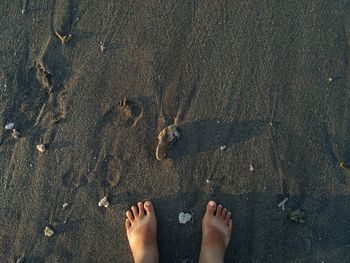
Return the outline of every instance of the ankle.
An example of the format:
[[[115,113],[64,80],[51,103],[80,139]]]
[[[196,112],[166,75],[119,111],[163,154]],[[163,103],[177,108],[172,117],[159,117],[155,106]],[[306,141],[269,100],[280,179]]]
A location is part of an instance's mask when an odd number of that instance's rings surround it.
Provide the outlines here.
[[[137,254],[133,254],[134,262],[137,263],[155,263],[159,262],[159,254],[157,249],[152,247],[148,247],[144,250],[138,251]]]
[[[202,247],[200,252],[200,256],[199,263],[215,263],[224,262],[224,258],[225,250],[222,250],[222,248],[218,246],[213,245],[207,246],[209,245],[203,245],[202,243]]]

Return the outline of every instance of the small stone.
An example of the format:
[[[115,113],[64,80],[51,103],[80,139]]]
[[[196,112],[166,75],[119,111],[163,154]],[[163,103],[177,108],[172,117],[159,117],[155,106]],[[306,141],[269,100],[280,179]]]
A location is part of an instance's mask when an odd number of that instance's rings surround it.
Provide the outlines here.
[[[5,129],[8,130],[12,130],[14,128],[15,124],[13,123],[8,123],[5,125]]]
[[[106,208],[110,207],[109,206],[109,202],[107,196],[104,197],[100,200],[98,204],[100,206],[98,207],[104,206]]]
[[[44,153],[46,151],[46,147],[45,144],[40,144],[36,146],[37,150],[41,153]]]
[[[66,209],[68,207],[68,203],[64,203],[62,206],[63,209]]]
[[[252,164],[250,164],[249,167],[249,171],[252,171],[250,172],[254,171],[254,168]]]
[[[208,178],[206,181],[207,185],[208,184],[211,182]]]
[[[220,150],[223,151],[228,147],[226,146],[220,146]]]
[[[45,236],[50,237],[54,235],[54,230],[47,226],[46,226],[44,230],[44,234]]]
[[[188,213],[180,212],[178,219],[179,217],[179,223],[181,224],[185,224],[190,221],[191,221],[192,217],[192,215]]]
[[[15,139],[19,139],[20,133],[15,129],[13,129],[12,132],[12,137]]]
[[[331,77],[329,77],[328,81],[331,82],[333,82],[333,78]]]

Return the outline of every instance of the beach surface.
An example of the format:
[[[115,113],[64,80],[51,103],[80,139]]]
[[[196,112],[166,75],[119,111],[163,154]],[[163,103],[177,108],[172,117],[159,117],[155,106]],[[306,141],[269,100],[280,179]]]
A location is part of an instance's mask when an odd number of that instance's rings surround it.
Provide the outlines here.
[[[224,262],[350,262],[350,0],[280,1],[276,0],[218,1],[170,1],[23,0],[0,2],[0,262],[14,262],[22,256],[28,262],[132,262],[124,225],[126,210],[138,201],[149,199],[153,202],[158,220],[158,239],[161,262],[189,263],[198,261],[201,236],[201,222],[207,202],[212,199],[231,209],[234,219],[234,229]],[[163,128],[175,124],[181,137],[168,148],[166,160],[156,160],[157,136]],[[192,222],[179,225],[178,216],[180,211],[193,214]],[[104,195],[108,197],[109,207],[97,206]],[[50,238],[43,234],[47,225],[55,232]],[[45,152],[40,153],[36,147],[45,144]],[[14,127],[8,130],[4,126],[14,122]],[[277,206],[287,198],[284,206]]]

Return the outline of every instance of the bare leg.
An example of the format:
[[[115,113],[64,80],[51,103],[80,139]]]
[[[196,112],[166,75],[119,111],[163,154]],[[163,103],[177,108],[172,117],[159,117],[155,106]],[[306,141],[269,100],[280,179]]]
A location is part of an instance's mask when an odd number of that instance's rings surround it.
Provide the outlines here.
[[[125,222],[126,229],[129,242],[134,259],[135,263],[154,263],[159,261],[159,256],[157,244],[157,222],[155,213],[152,204],[149,200],[145,202],[138,202],[137,206],[132,206],[126,213],[127,218]]]
[[[210,201],[207,206],[207,209],[202,221],[202,240],[200,256],[199,263],[220,263],[224,262],[224,255],[231,236],[232,228],[233,222],[232,224],[231,213],[227,209],[222,207],[222,205],[217,205],[214,201]]]

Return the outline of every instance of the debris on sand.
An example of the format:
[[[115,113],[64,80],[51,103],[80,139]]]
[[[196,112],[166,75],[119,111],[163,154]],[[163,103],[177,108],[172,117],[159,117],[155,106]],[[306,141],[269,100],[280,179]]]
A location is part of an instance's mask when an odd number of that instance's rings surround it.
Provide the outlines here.
[[[333,78],[331,77],[329,77],[328,81],[331,82],[333,82]]]
[[[288,200],[288,197],[285,198],[285,199],[281,201],[278,205],[278,207],[282,208],[283,212],[285,209],[285,205]]]
[[[105,43],[101,41],[100,43],[99,41],[100,52],[103,53],[107,48],[105,45]]]
[[[20,256],[16,261],[16,263],[24,263],[26,259],[24,256]]]
[[[37,150],[41,153],[44,153],[46,151],[46,147],[45,144],[40,144],[36,146]]]
[[[228,147],[226,146],[220,146],[219,150],[220,149],[222,151],[223,151]]]
[[[191,221],[192,217],[192,215],[188,213],[180,212],[179,215],[179,223],[181,224],[185,224],[190,221]]]
[[[294,221],[298,223],[304,223],[305,214],[301,209],[297,209],[292,211],[291,212],[290,218],[293,222]]]
[[[72,37],[72,35],[71,34],[67,35],[63,35],[56,31],[55,32],[56,36],[60,39],[62,45],[64,46]]]
[[[180,138],[180,134],[177,129],[177,125],[171,125],[166,127],[159,133],[158,137],[159,141],[156,150],[156,156],[157,160],[162,160],[166,158],[167,156],[167,152],[169,148],[169,146],[179,138]]]
[[[63,210],[65,210],[67,208],[69,204],[68,203],[64,203],[62,206]]]
[[[211,181],[208,179],[206,179],[206,183],[209,184]]]
[[[109,206],[109,202],[107,196],[103,197],[99,202],[98,205],[99,207],[104,206],[106,208],[110,207]]]
[[[249,167],[249,171],[252,171],[250,172],[254,171],[254,168],[252,164],[250,164]]]
[[[50,237],[54,235],[54,230],[47,226],[46,226],[44,230],[44,234],[45,236]]]
[[[25,14],[27,10],[28,0],[24,0],[21,12],[23,14]]]
[[[19,139],[20,133],[15,129],[13,129],[12,132],[12,137],[15,139]]]
[[[339,166],[344,169],[349,169],[349,165],[344,161],[343,160],[339,162]]]
[[[15,124],[13,123],[8,123],[5,125],[5,129],[8,130],[12,130],[14,128]]]

